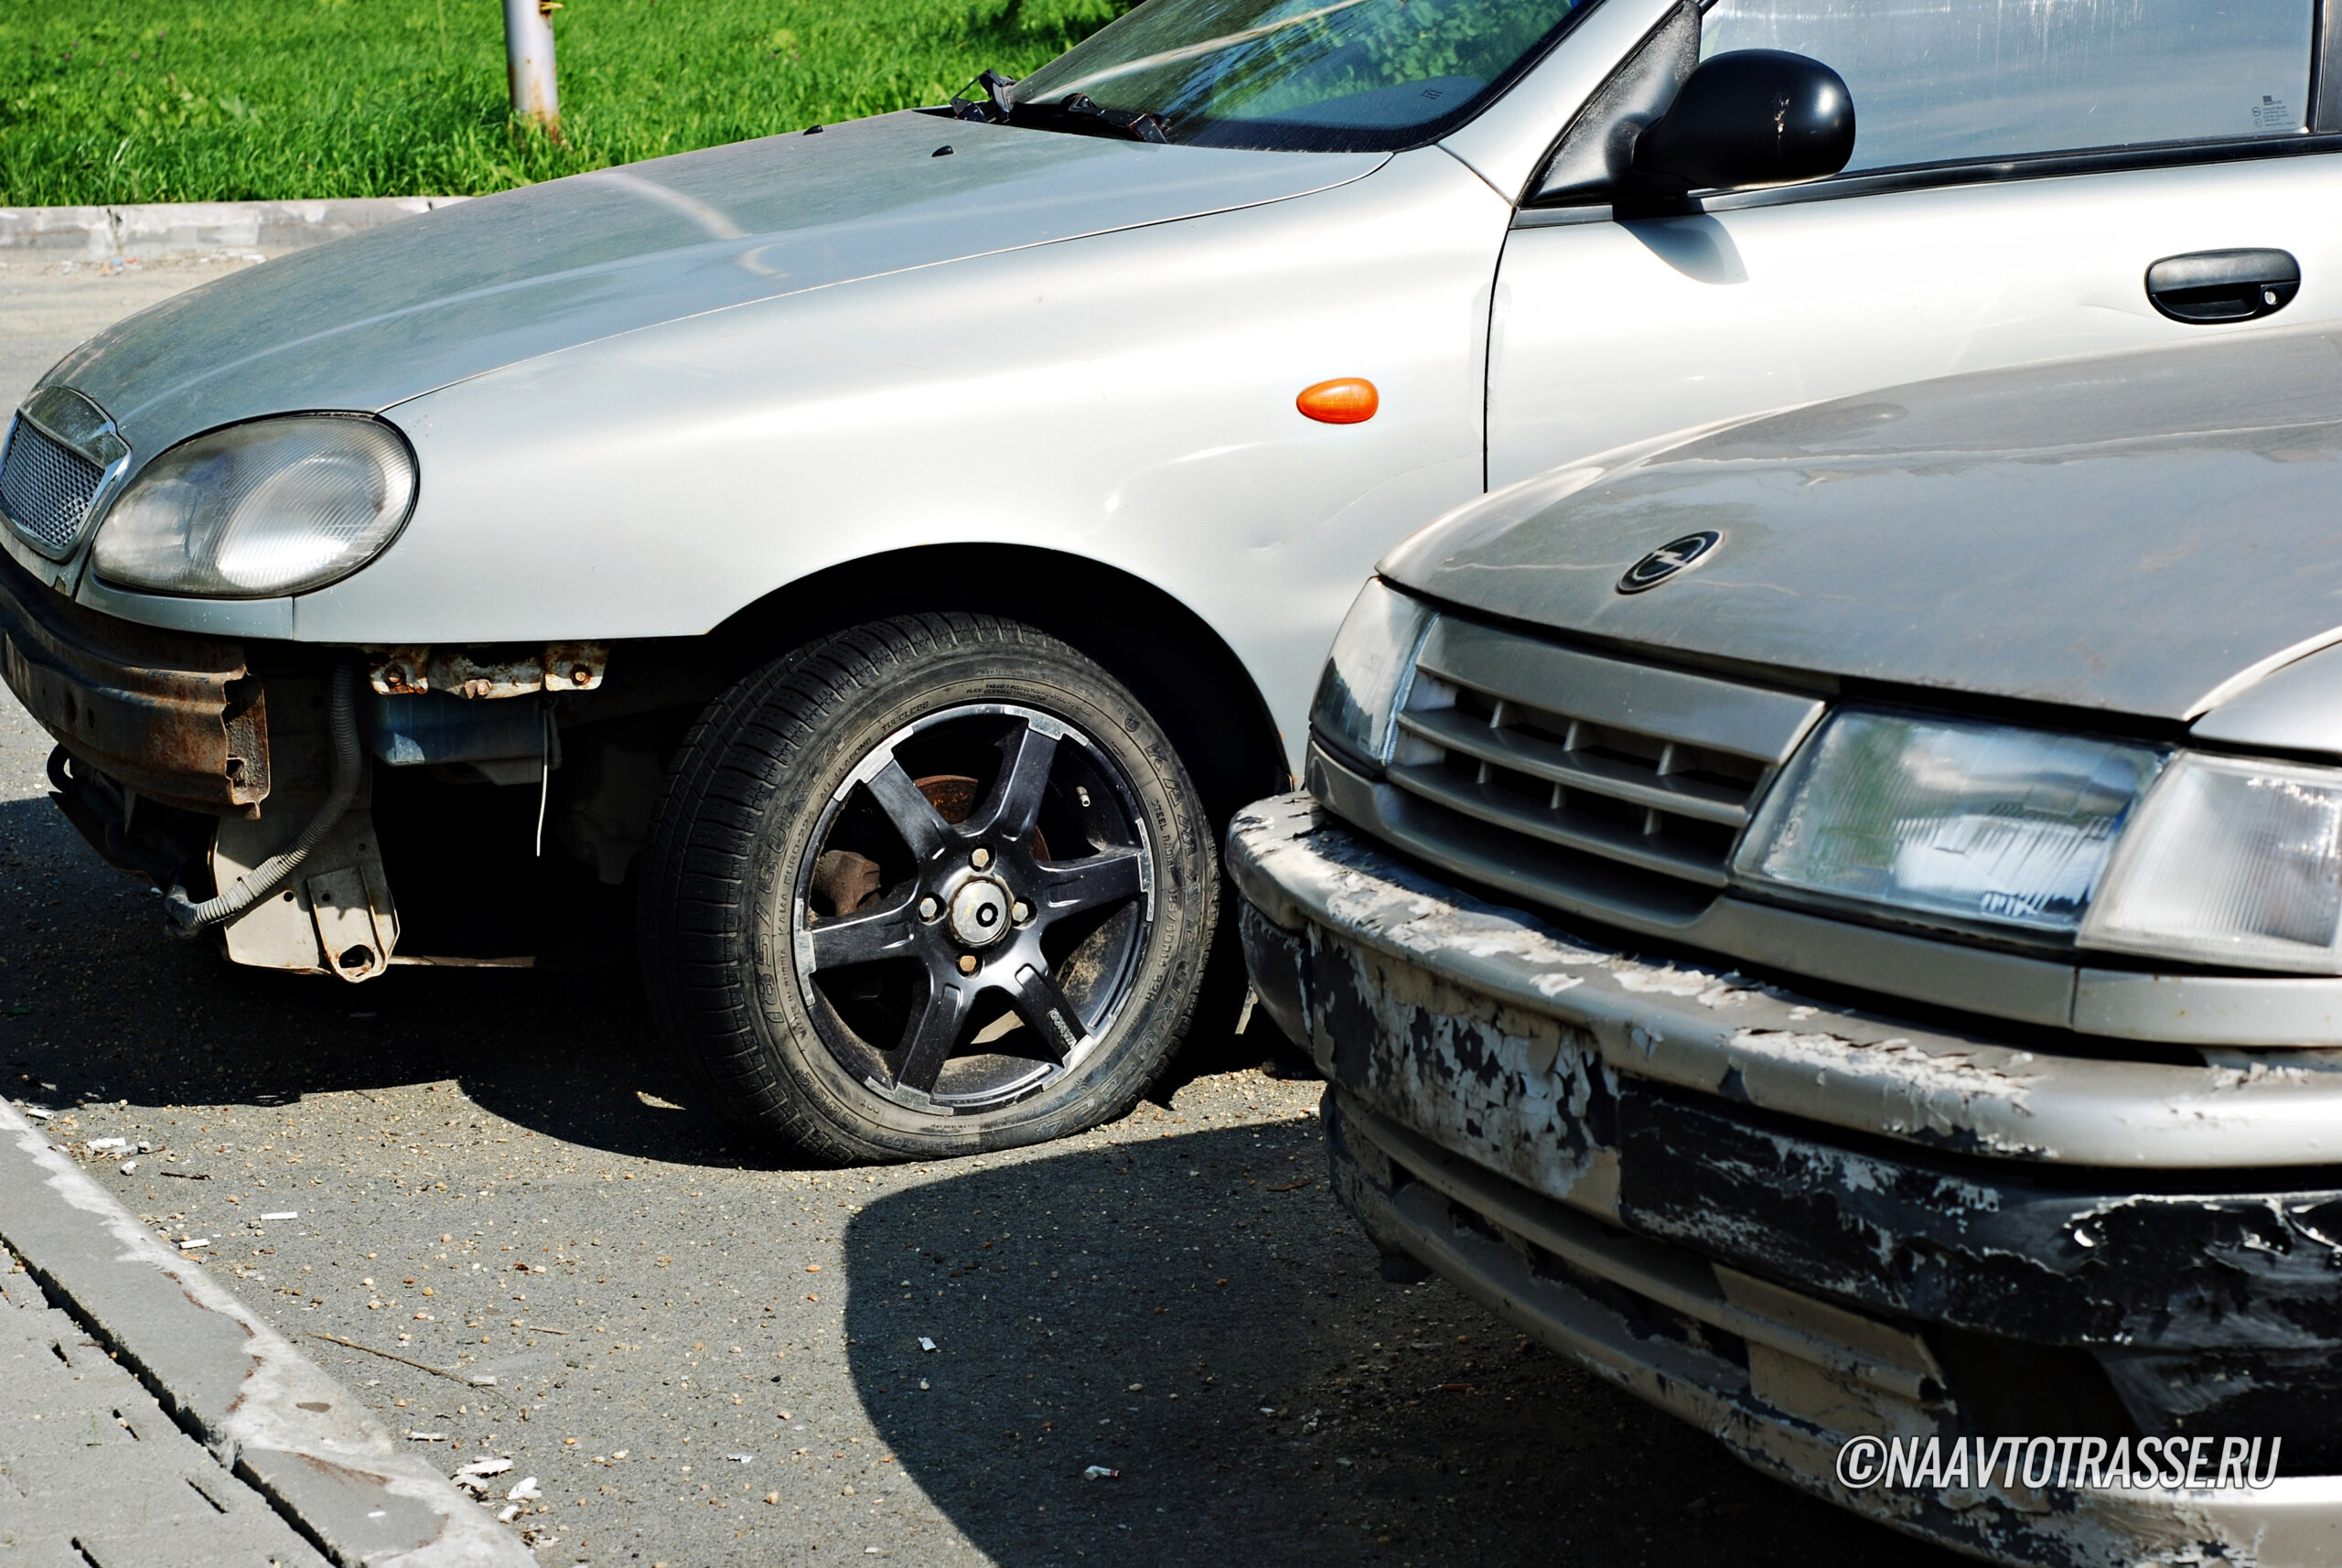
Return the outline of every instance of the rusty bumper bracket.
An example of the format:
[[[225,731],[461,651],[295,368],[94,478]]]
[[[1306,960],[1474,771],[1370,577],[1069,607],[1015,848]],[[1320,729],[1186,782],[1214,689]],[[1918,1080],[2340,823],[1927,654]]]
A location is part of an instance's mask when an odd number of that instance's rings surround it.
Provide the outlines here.
[[[366,674],[376,695],[399,696],[442,693],[467,699],[499,699],[533,693],[598,691],[605,679],[609,650],[606,643],[573,641],[524,646],[515,645],[473,648],[406,645],[365,650]]]
[[[327,797],[293,843],[221,889],[216,897],[199,902],[190,898],[183,886],[169,886],[166,902],[167,918],[176,934],[189,937],[235,919],[293,876],[349,812],[357,797],[364,772],[354,707],[355,675],[346,661],[335,667],[329,687],[330,784]]]
[[[87,611],[43,585],[0,554],[0,670],[25,708],[73,756],[145,799],[214,814],[248,812],[267,796],[270,787],[267,723],[262,692],[237,644],[151,628]]]

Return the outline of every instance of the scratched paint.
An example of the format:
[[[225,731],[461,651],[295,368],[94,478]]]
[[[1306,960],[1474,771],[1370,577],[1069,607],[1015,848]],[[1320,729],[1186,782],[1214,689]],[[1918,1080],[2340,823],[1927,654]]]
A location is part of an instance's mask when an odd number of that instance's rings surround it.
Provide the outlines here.
[[[2229,1053],[2216,1065],[2127,1058],[2109,1049],[2054,1053],[1939,1023],[1884,1017],[1828,1004],[1750,976],[1679,958],[1600,948],[1533,914],[1479,899],[1385,854],[1298,795],[1256,803],[1231,825],[1227,865],[1247,898],[1269,923],[1292,931],[1314,923],[1348,946],[1380,953],[1461,989],[1581,1030],[1617,1074],[1643,1078],[1853,1132],[1939,1150],[2093,1168],[2232,1170],[2330,1164],[2342,1113],[2342,1072]]]
[[[1308,954],[1315,1055],[1332,1062],[1336,1081],[1436,1142],[1550,1196],[1567,1199],[1595,1169],[1597,1155],[1613,1144],[1615,1090],[1610,1073],[1589,1034],[1553,1019],[1503,1006],[1442,984],[1407,965],[1315,940]]]
[[[1453,1283],[1551,1348],[1574,1358],[1611,1383],[1708,1432],[1754,1469],[1889,1526],[1998,1561],[2055,1568],[2208,1567],[2316,1561],[2317,1532],[2261,1529],[2250,1518],[2184,1494],[2089,1491],[2000,1484],[1939,1490],[1887,1489],[1849,1492],[1834,1484],[1834,1456],[1846,1433],[1768,1404],[1730,1348],[1701,1340],[1562,1268],[1540,1265],[1533,1246],[1476,1218],[1458,1216],[1414,1232]],[[1378,1240],[1409,1233],[1402,1208],[1424,1211],[1420,1186],[1402,1205],[1351,1151],[1353,1136],[1338,1113],[1328,1121],[1336,1190]],[[1866,1419],[1901,1432],[1939,1431],[1948,1441],[1962,1430],[1947,1408],[1898,1402],[1868,1391]],[[2277,1484],[2322,1501],[2323,1478]]]

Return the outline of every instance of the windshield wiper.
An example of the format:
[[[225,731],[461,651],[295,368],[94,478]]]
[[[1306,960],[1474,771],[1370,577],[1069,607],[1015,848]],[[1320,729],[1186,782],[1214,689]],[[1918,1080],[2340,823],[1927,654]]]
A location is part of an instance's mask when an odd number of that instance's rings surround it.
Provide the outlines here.
[[[1160,144],[1167,143],[1166,124],[1160,115],[1151,112],[1143,112],[1126,118],[1099,105],[1084,92],[1070,93],[1056,106],[1058,112],[1069,117],[1092,121],[1110,130],[1140,141]]]
[[[959,119],[1001,124],[1054,120],[1060,128],[1079,134],[1124,136],[1146,143],[1167,144],[1168,123],[1153,111],[1126,115],[1101,107],[1085,92],[1071,92],[1055,103],[1016,102],[1008,91],[1017,81],[987,67],[950,101],[951,113]],[[972,97],[972,90],[982,88],[983,98]]]
[[[1012,120],[1015,105],[1007,91],[1019,80],[1004,75],[992,68],[985,68],[962,91],[951,98],[951,107],[956,118],[1005,124]],[[981,102],[968,96],[968,88],[983,89],[984,97]]]

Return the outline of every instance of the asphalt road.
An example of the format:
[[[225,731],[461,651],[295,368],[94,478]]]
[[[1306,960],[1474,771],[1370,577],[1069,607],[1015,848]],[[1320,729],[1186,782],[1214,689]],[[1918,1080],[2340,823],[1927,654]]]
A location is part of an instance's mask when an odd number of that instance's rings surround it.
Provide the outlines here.
[[[1315,1083],[1260,1066],[1275,1044],[1261,1036],[1195,1041],[1179,1082],[1121,1123],[1057,1147],[929,1167],[814,1171],[725,1132],[657,1046],[624,964],[522,972],[397,971],[363,987],[232,970],[206,948],[166,937],[153,893],[104,867],[44,800],[47,739],[9,699],[0,703],[0,880],[16,905],[0,933],[0,1090],[53,1110],[59,1141],[129,1140],[91,1164],[132,1208],[208,1262],[448,1472],[478,1455],[510,1456],[491,1505],[528,1477],[541,1494],[512,1517],[548,1564],[817,1564],[873,1556],[929,1564],[1419,1564],[1950,1562],[1747,1472],[1708,1438],[1616,1393],[1440,1285],[1390,1286],[1326,1187]]]

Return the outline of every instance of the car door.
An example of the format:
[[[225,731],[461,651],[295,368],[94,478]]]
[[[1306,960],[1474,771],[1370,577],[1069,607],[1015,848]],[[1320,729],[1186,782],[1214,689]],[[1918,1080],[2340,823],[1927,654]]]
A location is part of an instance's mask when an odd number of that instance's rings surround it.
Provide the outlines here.
[[[1910,380],[2212,334],[2305,326],[2342,316],[2342,116],[2319,98],[2317,0],[2270,0],[2218,8],[2188,0],[2062,0],[2058,5],[2009,6],[1997,0],[1718,0],[1704,11],[1688,1],[1664,18],[1567,129],[1509,230],[1492,305],[1488,413],[1488,485],[1498,487],[1576,456],[1665,432]],[[1699,59],[1749,48],[1786,49],[1832,65],[1851,91],[1858,135],[1845,172],[1810,184],[1614,208],[1622,155]],[[2147,274],[2157,262],[2239,250],[2285,254],[2196,263],[2195,276],[2246,276],[2239,297],[2193,310],[2184,296],[2150,299]],[[2288,258],[2299,267],[2298,293],[2272,274],[2265,290],[2249,280]]]

